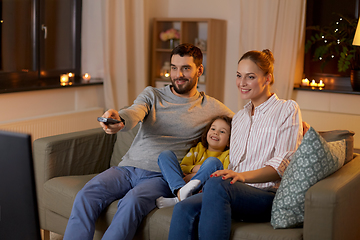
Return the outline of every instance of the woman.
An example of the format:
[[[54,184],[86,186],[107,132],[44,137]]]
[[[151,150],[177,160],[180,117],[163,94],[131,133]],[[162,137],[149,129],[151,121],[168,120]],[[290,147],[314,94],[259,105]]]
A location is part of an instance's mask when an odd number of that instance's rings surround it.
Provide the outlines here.
[[[278,99],[276,94],[270,92],[270,87],[273,83],[274,57],[268,49],[261,51],[251,51],[244,54],[238,62],[238,66],[236,83],[242,99],[251,100],[234,117],[232,123],[232,131],[230,145],[230,163],[228,169],[214,172],[206,183],[202,194],[195,195],[175,205],[170,228],[169,239],[229,239],[231,230],[231,219],[253,222],[265,222],[270,220],[272,203],[274,197],[282,176],[289,163],[290,157],[301,143],[303,130],[300,110],[296,102],[290,100],[286,101]]]

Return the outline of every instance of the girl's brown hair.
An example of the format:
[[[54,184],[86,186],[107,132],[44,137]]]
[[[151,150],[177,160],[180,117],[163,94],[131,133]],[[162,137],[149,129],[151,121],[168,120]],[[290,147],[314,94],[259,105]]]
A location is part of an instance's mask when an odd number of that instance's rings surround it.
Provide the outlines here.
[[[231,132],[231,126],[232,118],[225,115],[221,115],[214,118],[209,122],[205,128],[200,140],[202,144],[205,148],[208,148],[207,135],[208,132],[211,127],[211,126],[215,120],[220,119],[224,120],[229,126],[230,128],[229,140],[230,140]],[[224,150],[225,151],[229,149],[229,148],[227,145]]]

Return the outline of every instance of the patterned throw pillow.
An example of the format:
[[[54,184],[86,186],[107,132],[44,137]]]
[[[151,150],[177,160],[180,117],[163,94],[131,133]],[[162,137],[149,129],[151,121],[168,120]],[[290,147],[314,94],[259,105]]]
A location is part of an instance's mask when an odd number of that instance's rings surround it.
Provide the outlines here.
[[[345,140],[342,140],[328,143],[311,127],[305,135],[302,142],[297,150],[292,157],[290,163],[285,172],[278,189],[273,202],[271,217],[271,223],[274,228],[285,228],[301,226],[304,220],[305,194],[308,189],[316,183],[338,170],[344,164],[345,158]]]

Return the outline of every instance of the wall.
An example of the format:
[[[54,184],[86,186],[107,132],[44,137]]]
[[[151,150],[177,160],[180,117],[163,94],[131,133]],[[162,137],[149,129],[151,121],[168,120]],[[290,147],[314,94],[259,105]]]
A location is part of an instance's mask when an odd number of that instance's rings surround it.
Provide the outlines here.
[[[19,120],[26,118],[31,118],[45,115],[56,114],[63,112],[79,111],[97,107],[103,108],[103,100],[102,85],[95,85],[91,86],[77,87],[43,90],[12,93],[0,94],[0,123]]]
[[[354,139],[354,147],[360,149],[360,95],[346,94],[304,91],[294,91],[293,95],[293,99],[297,101],[301,109],[303,120],[309,123],[316,131],[325,131],[339,129],[351,130],[355,132]]]
[[[32,91],[13,93],[0,94],[0,129],[7,129],[11,130],[12,125],[17,125],[21,122],[33,122],[37,120],[42,121],[47,118],[50,119],[54,119],[58,118],[62,115],[66,115],[70,117],[71,115],[78,116],[74,119],[74,123],[79,128],[75,130],[83,130],[91,128],[100,127],[95,118],[104,111],[103,85],[94,85],[92,86],[72,87],[56,89]],[[83,119],[81,112],[87,117]],[[69,132],[66,129],[62,132]],[[91,113],[90,115],[84,113]]]

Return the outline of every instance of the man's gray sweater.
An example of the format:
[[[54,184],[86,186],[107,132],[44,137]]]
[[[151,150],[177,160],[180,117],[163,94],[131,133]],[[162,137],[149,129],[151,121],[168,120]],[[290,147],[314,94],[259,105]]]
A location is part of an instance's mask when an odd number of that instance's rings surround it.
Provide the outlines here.
[[[148,87],[136,98],[133,105],[128,108],[119,111],[120,116],[125,120],[125,127],[120,131],[128,131],[141,122],[139,130],[129,150],[125,155],[118,166],[131,166],[152,171],[160,171],[157,162],[158,157],[161,152],[165,150],[170,150],[174,151],[180,161],[193,144],[202,134],[207,123],[216,116],[221,115],[233,116],[233,112],[219,101],[202,93],[197,92],[195,96],[188,98],[179,97],[172,93],[169,85],[164,88],[160,89]]]

